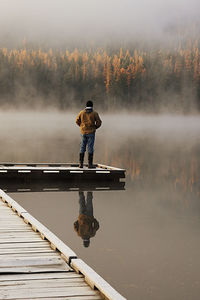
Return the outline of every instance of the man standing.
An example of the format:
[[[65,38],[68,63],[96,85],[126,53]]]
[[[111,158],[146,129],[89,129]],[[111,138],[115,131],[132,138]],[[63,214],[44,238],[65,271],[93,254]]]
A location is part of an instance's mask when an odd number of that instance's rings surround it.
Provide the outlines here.
[[[87,101],[86,106],[86,108],[79,113],[76,119],[76,124],[80,127],[81,137],[80,155],[79,160],[79,167],[83,169],[84,155],[86,150],[86,146],[88,146],[88,166],[89,168],[93,168],[93,156],[94,150],[95,132],[101,125],[102,122],[97,112],[93,110],[93,102],[91,101]]]

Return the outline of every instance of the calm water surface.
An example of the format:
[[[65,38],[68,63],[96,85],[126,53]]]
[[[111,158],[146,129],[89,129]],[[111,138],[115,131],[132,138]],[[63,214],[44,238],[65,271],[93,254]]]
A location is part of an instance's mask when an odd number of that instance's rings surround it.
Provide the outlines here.
[[[102,163],[127,168],[127,174],[125,190],[117,191],[93,191],[92,195],[93,214],[98,224],[91,234],[89,247],[84,247],[82,237],[78,235],[74,228],[74,224],[77,220],[83,204],[78,191],[51,192],[13,193],[10,195],[64,241],[69,246],[87,263],[92,267],[123,295],[129,299],[171,299],[177,300],[190,299],[194,300],[199,299],[200,289],[200,185],[199,181],[200,165],[200,142],[199,138],[200,126],[199,117],[157,116],[102,115],[104,125],[97,135],[95,160]],[[71,114],[45,113],[8,113],[0,116],[4,129],[0,126],[2,161],[45,162],[63,162],[76,161],[79,145],[79,131],[73,124],[75,115]],[[86,199],[90,188],[83,189]],[[91,213],[91,198],[89,203]]]

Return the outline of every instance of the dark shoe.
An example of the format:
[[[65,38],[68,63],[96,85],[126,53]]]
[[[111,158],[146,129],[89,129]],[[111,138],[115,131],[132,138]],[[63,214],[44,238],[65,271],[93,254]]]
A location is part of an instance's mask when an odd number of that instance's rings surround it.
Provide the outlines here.
[[[84,157],[84,153],[80,153],[79,156],[79,168],[83,168]]]
[[[95,168],[95,166],[93,164],[93,154],[88,154],[88,168]]]

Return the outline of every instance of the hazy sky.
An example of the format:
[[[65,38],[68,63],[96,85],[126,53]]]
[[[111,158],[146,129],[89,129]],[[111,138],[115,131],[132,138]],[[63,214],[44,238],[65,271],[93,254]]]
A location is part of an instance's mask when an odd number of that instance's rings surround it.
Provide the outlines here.
[[[35,40],[39,38],[52,40],[64,40],[73,38],[74,40],[90,38],[88,39],[108,38],[110,37],[118,39],[132,36],[159,36],[171,25],[177,22],[186,22],[190,19],[198,19],[200,16],[200,0],[110,0],[0,0],[0,31],[1,41],[8,41],[9,39],[22,40],[24,36],[30,41]]]

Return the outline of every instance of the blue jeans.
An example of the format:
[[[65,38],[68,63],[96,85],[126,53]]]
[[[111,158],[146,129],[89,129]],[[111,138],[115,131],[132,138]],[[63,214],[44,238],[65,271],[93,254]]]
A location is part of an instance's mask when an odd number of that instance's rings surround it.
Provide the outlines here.
[[[95,135],[95,131],[94,133],[86,134],[82,134],[81,136],[80,153],[85,153],[86,149],[86,146],[88,146],[88,152],[89,154],[93,154],[94,150]]]
[[[79,202],[80,206],[79,213],[82,214],[92,217],[93,217],[93,206],[92,202],[93,198],[93,193],[91,192],[87,192],[87,199],[85,199],[85,197],[84,192],[79,192]]]

